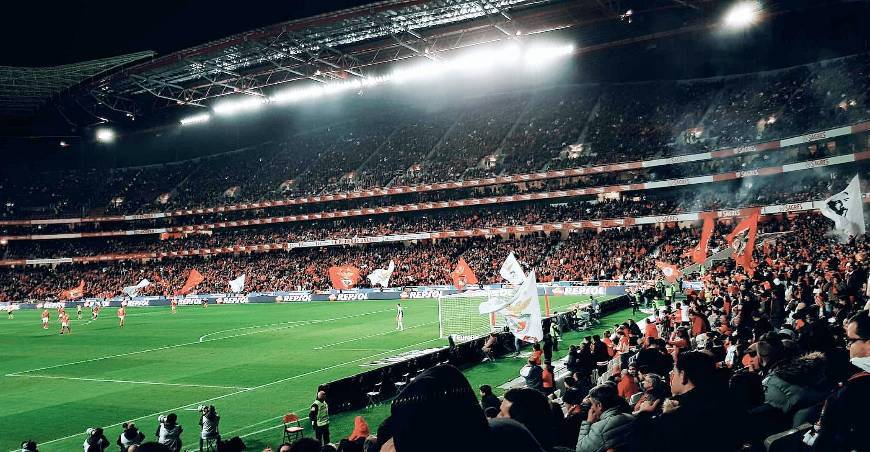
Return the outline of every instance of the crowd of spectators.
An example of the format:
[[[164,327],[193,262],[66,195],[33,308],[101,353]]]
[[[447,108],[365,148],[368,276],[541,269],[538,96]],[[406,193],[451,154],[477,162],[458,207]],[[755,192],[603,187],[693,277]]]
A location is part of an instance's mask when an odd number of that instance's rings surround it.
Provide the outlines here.
[[[174,164],[103,171],[72,171],[38,174],[3,174],[0,178],[0,199],[3,203],[2,217],[19,217],[32,214],[50,216],[89,213],[128,213],[209,206],[402,183],[440,181],[678,155],[706,149],[777,139],[867,120],[870,56],[864,54],[771,72],[713,79],[588,86],[566,86],[487,95],[457,102],[439,111],[409,113],[398,107],[370,114],[354,111],[363,120],[333,119],[334,124],[239,151]]]
[[[417,376],[392,399],[389,417],[376,429],[356,428],[366,422],[357,418],[352,437],[327,447],[309,439],[279,446],[281,451],[320,450],[415,451],[443,450],[445,440],[462,443],[450,450],[584,451],[724,451],[752,450],[859,451],[867,449],[867,396],[870,385],[870,324],[866,235],[841,243],[829,236],[824,218],[807,214],[794,219],[778,218],[764,223],[763,232],[783,232],[764,245],[752,274],[728,260],[714,264],[702,278],[702,289],[686,289],[678,297],[654,284],[636,286],[638,304],[649,308],[645,313],[614,326],[599,337],[570,332],[577,325],[560,317],[546,320],[545,339],[534,347],[521,371],[526,384],[507,389],[500,398],[488,384],[475,391],[461,372],[451,365],[435,365]],[[555,371],[552,351],[561,338],[570,343],[563,370]],[[614,237],[627,251],[608,260],[645,253],[631,250],[644,235]],[[108,442],[100,430],[93,430],[85,441]],[[664,244],[682,235],[660,231]],[[526,253],[534,253],[533,245],[515,244]],[[569,260],[583,262],[595,258],[572,255]],[[444,422],[450,422],[450,436],[443,436]]]

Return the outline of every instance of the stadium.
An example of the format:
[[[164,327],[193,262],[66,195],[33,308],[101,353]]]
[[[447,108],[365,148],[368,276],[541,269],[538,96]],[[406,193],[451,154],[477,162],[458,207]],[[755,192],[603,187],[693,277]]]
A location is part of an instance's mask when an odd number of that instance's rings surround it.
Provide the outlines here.
[[[863,0],[326,0],[318,2],[158,2],[135,6],[101,1],[9,6],[0,35],[0,143],[0,352],[0,451],[361,451],[870,451],[870,287],[865,205],[870,199],[870,2]]]

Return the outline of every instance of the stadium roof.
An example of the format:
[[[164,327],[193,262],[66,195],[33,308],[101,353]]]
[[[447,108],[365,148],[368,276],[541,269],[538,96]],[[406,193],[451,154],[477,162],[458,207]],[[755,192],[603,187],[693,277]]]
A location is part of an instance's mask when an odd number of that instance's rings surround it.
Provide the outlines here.
[[[126,65],[137,62],[155,55],[153,51],[145,51],[136,53],[66,65],[40,68],[0,66],[0,116],[7,116],[32,114],[51,99],[87,80]]]
[[[388,0],[380,2],[263,27],[169,54],[98,77],[83,85],[76,98],[78,105],[97,117],[117,115],[133,117],[176,105],[203,106],[211,99],[239,93],[262,97],[271,86],[297,81],[325,83],[331,80],[367,76],[378,65],[414,57],[437,58],[439,53],[499,40],[569,28],[579,24],[618,18],[620,1],[611,0]],[[706,2],[657,0],[649,2],[650,6],[681,8]]]

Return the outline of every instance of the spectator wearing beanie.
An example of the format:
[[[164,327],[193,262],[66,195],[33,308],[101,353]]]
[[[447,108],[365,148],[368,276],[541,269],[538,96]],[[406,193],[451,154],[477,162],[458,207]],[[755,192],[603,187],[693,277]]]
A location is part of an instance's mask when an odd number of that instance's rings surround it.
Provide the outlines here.
[[[619,449],[627,446],[633,433],[635,417],[627,413],[627,404],[618,394],[616,388],[610,384],[598,385],[590,391],[586,400],[589,404],[586,420],[581,423],[576,446],[576,452],[602,452],[612,449]]]
[[[730,404],[724,396],[726,390],[717,386],[713,358],[705,352],[688,351],[680,353],[671,375],[671,390],[673,396],[665,401],[643,402],[638,412],[636,412],[638,433],[634,439],[634,450],[642,450],[646,452],[688,452],[697,450],[731,452],[736,448],[738,441],[728,435],[721,435],[721,425],[731,425],[741,432],[741,425],[734,423]],[[655,418],[652,414],[661,406],[663,413]]]
[[[870,313],[864,309],[851,317],[846,326],[846,340],[849,350],[850,362],[855,371],[840,388],[827,398],[824,409],[818,424],[818,436],[815,442],[815,449],[834,452],[858,450],[865,450],[870,444],[870,434],[867,429],[870,424],[870,411],[867,406],[867,402],[870,398]]]

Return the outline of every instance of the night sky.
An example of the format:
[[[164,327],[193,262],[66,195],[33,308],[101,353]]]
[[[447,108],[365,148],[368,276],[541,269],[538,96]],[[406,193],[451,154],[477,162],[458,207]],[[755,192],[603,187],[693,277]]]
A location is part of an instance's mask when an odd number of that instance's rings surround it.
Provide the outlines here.
[[[0,65],[13,66],[51,66],[153,49],[161,55],[255,28],[374,2],[341,0],[255,0],[233,1],[153,0],[34,1],[4,2],[0,22]]]

